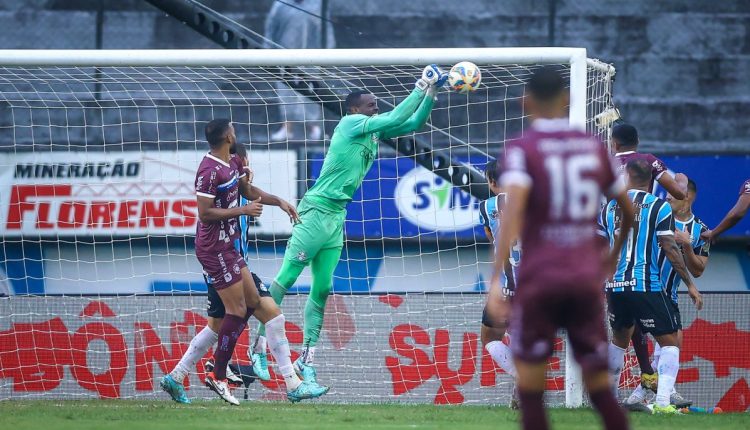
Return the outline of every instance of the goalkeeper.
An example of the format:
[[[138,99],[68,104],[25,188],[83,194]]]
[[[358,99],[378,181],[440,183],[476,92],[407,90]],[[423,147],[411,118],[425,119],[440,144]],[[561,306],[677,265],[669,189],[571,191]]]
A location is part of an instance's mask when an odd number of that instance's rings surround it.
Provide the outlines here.
[[[318,341],[323,323],[325,305],[332,286],[333,273],[341,255],[343,244],[343,227],[346,216],[346,206],[362,183],[376,156],[379,140],[391,138],[414,132],[425,124],[431,112],[438,89],[448,77],[436,65],[426,66],[412,93],[390,112],[378,115],[377,98],[369,92],[358,90],[352,92],[346,97],[345,106],[348,114],[342,118],[335,130],[319,177],[313,187],[306,192],[298,207],[301,222],[295,225],[286,249],[282,267],[273,282],[270,291],[276,303],[280,304],[285,294],[298,278],[305,266],[310,265],[312,273],[312,285],[304,310],[304,351],[294,364],[296,369],[305,381],[315,381],[313,362],[315,347]],[[267,372],[264,341],[265,327],[261,324],[253,353],[253,365],[259,375]]]

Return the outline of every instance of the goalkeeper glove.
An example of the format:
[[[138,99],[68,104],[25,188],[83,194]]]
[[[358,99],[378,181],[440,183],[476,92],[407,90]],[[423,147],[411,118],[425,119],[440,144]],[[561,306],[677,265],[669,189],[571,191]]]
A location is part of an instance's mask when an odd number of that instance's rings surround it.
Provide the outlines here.
[[[437,100],[437,95],[438,91],[444,84],[448,78],[448,74],[444,72],[439,68],[437,68],[438,73],[439,71],[439,76],[436,82],[432,85],[430,85],[426,92],[427,96],[431,97],[435,100]]]
[[[416,87],[424,91],[428,89],[428,87],[437,85],[439,81],[441,87],[447,78],[447,74],[441,71],[434,63],[430,65],[425,67],[420,78],[416,81]]]

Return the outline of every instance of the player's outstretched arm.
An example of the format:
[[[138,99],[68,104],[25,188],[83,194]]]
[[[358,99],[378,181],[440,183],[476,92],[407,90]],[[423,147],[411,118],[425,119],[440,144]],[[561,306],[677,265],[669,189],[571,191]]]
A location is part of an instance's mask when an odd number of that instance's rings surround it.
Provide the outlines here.
[[[295,207],[285,200],[273,194],[268,193],[250,183],[241,183],[240,190],[241,195],[250,201],[259,200],[265,205],[276,206],[278,207],[288,214],[292,223],[300,222],[299,216]]]
[[[215,223],[245,215],[256,217],[261,216],[263,204],[258,199],[253,201],[249,204],[244,206],[229,208],[218,208],[214,207],[214,199],[210,197],[198,196],[197,200],[199,220],[203,223]]]
[[[680,249],[675,240],[673,235],[659,235],[658,238],[659,244],[661,248],[665,253],[667,258],[670,262],[677,273],[688,287],[688,292],[695,305],[698,310],[702,310],[703,304],[702,297],[694,283],[691,275],[686,266],[684,257]]]
[[[701,237],[709,242],[714,240],[726,231],[733,227],[742,220],[747,213],[750,206],[750,192],[741,194],[733,208],[729,211],[721,222],[712,230],[701,234]]]
[[[422,101],[416,111],[405,121],[399,125],[391,129],[386,130],[381,133],[381,138],[388,139],[412,133],[421,129],[426,123],[433,108],[435,99],[431,96],[426,96]]]
[[[361,134],[382,133],[399,126],[405,122],[415,113],[431,86],[444,82],[444,74],[436,65],[431,65],[424,68],[422,75],[418,80],[415,88],[410,95],[395,107],[392,111],[379,115],[372,116],[364,119],[361,130]],[[359,127],[355,127],[355,131]]]
[[[688,179],[687,176],[681,173],[676,174],[674,178],[667,172],[663,172],[659,177],[657,181],[671,195],[678,200],[682,200],[686,198],[687,186]]]

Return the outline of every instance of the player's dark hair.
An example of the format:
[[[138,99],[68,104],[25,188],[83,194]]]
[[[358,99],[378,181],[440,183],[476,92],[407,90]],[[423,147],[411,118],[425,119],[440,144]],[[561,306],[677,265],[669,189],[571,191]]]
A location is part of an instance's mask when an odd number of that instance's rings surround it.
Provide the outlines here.
[[[351,109],[358,106],[362,95],[368,94],[371,92],[364,90],[358,89],[354,90],[347,95],[344,105],[347,112],[351,111]]]
[[[650,182],[652,173],[651,172],[651,166],[646,160],[640,159],[635,159],[628,162],[626,166],[626,170],[631,180],[631,182],[639,184],[644,184]]]
[[[205,128],[205,136],[211,148],[215,148],[219,146],[224,142],[224,138],[232,122],[228,119],[216,119],[209,121]]]
[[[695,194],[697,193],[697,186],[695,182],[691,179],[688,178],[688,185],[687,183],[688,190]]]
[[[558,67],[550,66],[544,66],[534,71],[525,88],[533,98],[540,101],[549,101],[560,95],[565,89],[565,81]]]
[[[639,141],[638,132],[636,128],[632,125],[627,123],[621,123],[614,126],[612,130],[612,138],[617,141],[620,146],[629,147],[637,147]]]
[[[493,181],[497,184],[499,172],[498,165],[498,160],[491,160],[486,164],[484,172],[487,179]]]

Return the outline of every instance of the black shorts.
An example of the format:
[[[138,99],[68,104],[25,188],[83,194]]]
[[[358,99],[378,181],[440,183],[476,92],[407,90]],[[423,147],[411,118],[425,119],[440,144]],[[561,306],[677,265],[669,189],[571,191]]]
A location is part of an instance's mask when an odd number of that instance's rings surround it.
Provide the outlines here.
[[[673,310],[676,316],[678,330],[682,330],[682,326],[680,310],[679,311],[678,303],[674,301],[670,301],[673,307]]]
[[[214,318],[223,318],[225,315],[225,307],[216,289],[212,287],[210,283],[209,284],[205,275],[203,276],[208,288],[207,295],[207,316]],[[254,281],[260,297],[272,297],[267,287],[255,273],[251,272]]]
[[[671,299],[663,292],[607,292],[608,316],[611,328],[616,331],[629,328],[637,323],[643,333],[650,333],[655,336],[674,333],[681,328],[680,316],[677,307]]]

